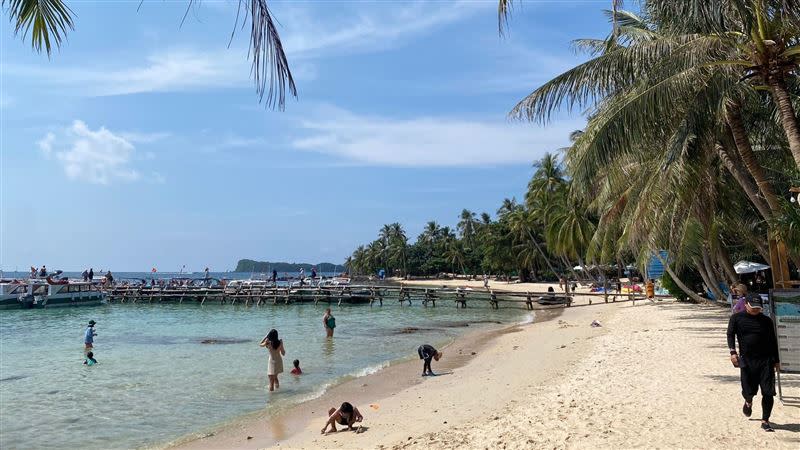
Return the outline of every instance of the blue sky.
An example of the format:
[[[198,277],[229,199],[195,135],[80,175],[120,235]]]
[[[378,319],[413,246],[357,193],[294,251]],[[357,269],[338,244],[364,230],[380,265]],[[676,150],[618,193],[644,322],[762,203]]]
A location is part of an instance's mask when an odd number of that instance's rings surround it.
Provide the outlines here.
[[[127,1],[68,1],[76,15],[76,28],[49,60],[13,34],[6,15],[0,20],[2,144],[2,221],[0,269],[39,265],[70,270],[91,266],[119,271],[178,268],[228,270],[240,259],[341,262],[357,245],[373,239],[382,224],[399,221],[414,238],[429,219],[454,226],[462,208],[493,213],[504,197],[521,197],[536,158],[568,143],[567,134],[584,123],[580,115],[562,114],[546,127],[507,121],[506,112],[536,86],[585,58],[571,51],[570,40],[580,37],[604,37],[610,28],[602,12],[609,1],[521,1],[516,8],[506,37],[497,34],[496,1],[271,1],[299,92],[299,99],[288,99],[285,112],[268,110],[258,103],[247,58],[248,30],[239,31],[227,48],[236,15],[236,0],[204,1],[193,7],[181,28],[187,1],[144,1]]]

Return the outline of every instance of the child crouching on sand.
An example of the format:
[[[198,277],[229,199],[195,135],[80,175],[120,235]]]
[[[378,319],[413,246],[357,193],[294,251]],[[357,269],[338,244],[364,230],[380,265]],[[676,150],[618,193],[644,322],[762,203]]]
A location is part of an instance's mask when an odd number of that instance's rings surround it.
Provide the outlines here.
[[[363,421],[363,417],[357,408],[347,402],[343,402],[339,409],[334,408],[330,408],[329,413],[329,419],[320,433],[325,434],[329,426],[331,427],[331,432],[337,432],[336,425],[337,423],[344,426],[348,426],[348,429],[352,431],[354,423]]]

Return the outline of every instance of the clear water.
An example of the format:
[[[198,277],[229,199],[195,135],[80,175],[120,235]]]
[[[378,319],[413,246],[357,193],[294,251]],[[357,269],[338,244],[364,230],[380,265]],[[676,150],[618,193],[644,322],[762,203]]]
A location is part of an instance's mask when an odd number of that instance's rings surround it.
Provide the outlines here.
[[[473,322],[491,320],[507,322],[520,321],[528,315],[525,310],[470,307],[465,310],[443,305],[436,308],[350,305],[332,308],[338,322],[334,341],[325,339],[321,318],[327,305],[288,305],[249,307],[229,305],[114,305],[96,307],[1,311],[0,326],[0,448],[131,448],[159,445],[189,433],[196,432],[245,413],[279,407],[318,395],[341,378],[371,371],[391,361],[415,355],[416,347],[422,343],[443,344],[459,334],[481,325]],[[286,349],[280,392],[267,392],[267,352],[257,344],[270,328],[278,328]],[[95,356],[100,364],[90,367],[83,365],[83,334],[88,320],[96,320]],[[297,379],[288,373],[293,359],[299,359],[305,374]],[[245,342],[226,344],[202,344],[203,339],[231,339]],[[421,330],[403,334],[403,327],[416,327]]]

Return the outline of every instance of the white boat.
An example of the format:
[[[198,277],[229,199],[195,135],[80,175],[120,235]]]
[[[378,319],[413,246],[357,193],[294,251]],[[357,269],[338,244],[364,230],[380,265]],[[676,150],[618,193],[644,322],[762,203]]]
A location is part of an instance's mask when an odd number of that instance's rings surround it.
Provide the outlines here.
[[[100,290],[98,282],[62,280],[55,281],[48,279],[46,280],[29,280],[27,292],[21,299],[21,308],[44,308],[78,306],[92,306],[99,305],[105,300],[105,293]]]
[[[0,282],[0,309],[19,309],[23,307],[22,299],[27,295],[28,285],[24,282],[20,280],[4,280]]]

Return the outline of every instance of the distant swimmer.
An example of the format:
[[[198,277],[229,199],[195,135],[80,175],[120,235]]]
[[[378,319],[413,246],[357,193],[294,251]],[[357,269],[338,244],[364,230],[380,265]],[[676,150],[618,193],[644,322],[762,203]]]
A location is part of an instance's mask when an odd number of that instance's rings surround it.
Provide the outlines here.
[[[99,363],[98,362],[95,358],[94,359],[93,353],[94,352],[88,352],[85,359],[83,363],[84,365],[91,366]]]
[[[323,317],[323,323],[326,333],[326,337],[333,337],[335,326],[336,328],[336,322],[334,317],[331,312],[331,308],[327,308],[325,313]]]
[[[436,375],[432,372],[431,365],[431,361],[435,359],[437,362],[443,355],[443,353],[438,351],[432,346],[428,344],[423,344],[418,349],[419,358],[424,360],[423,371],[422,376],[432,376]]]
[[[328,412],[329,416],[328,420],[320,433],[325,434],[330,425],[330,432],[337,432],[336,424],[349,427],[347,428],[352,431],[355,423],[363,421],[363,417],[357,408],[348,402],[343,402],[338,409],[331,407]]]
[[[96,323],[94,320],[90,320],[87,327],[85,331],[85,336],[84,340],[85,346],[85,351],[90,352],[93,348],[93,339],[97,334],[94,328]]]
[[[300,375],[303,373],[300,367],[300,363],[298,359],[294,359],[293,364],[294,368],[292,369],[290,373],[294,375]]]

